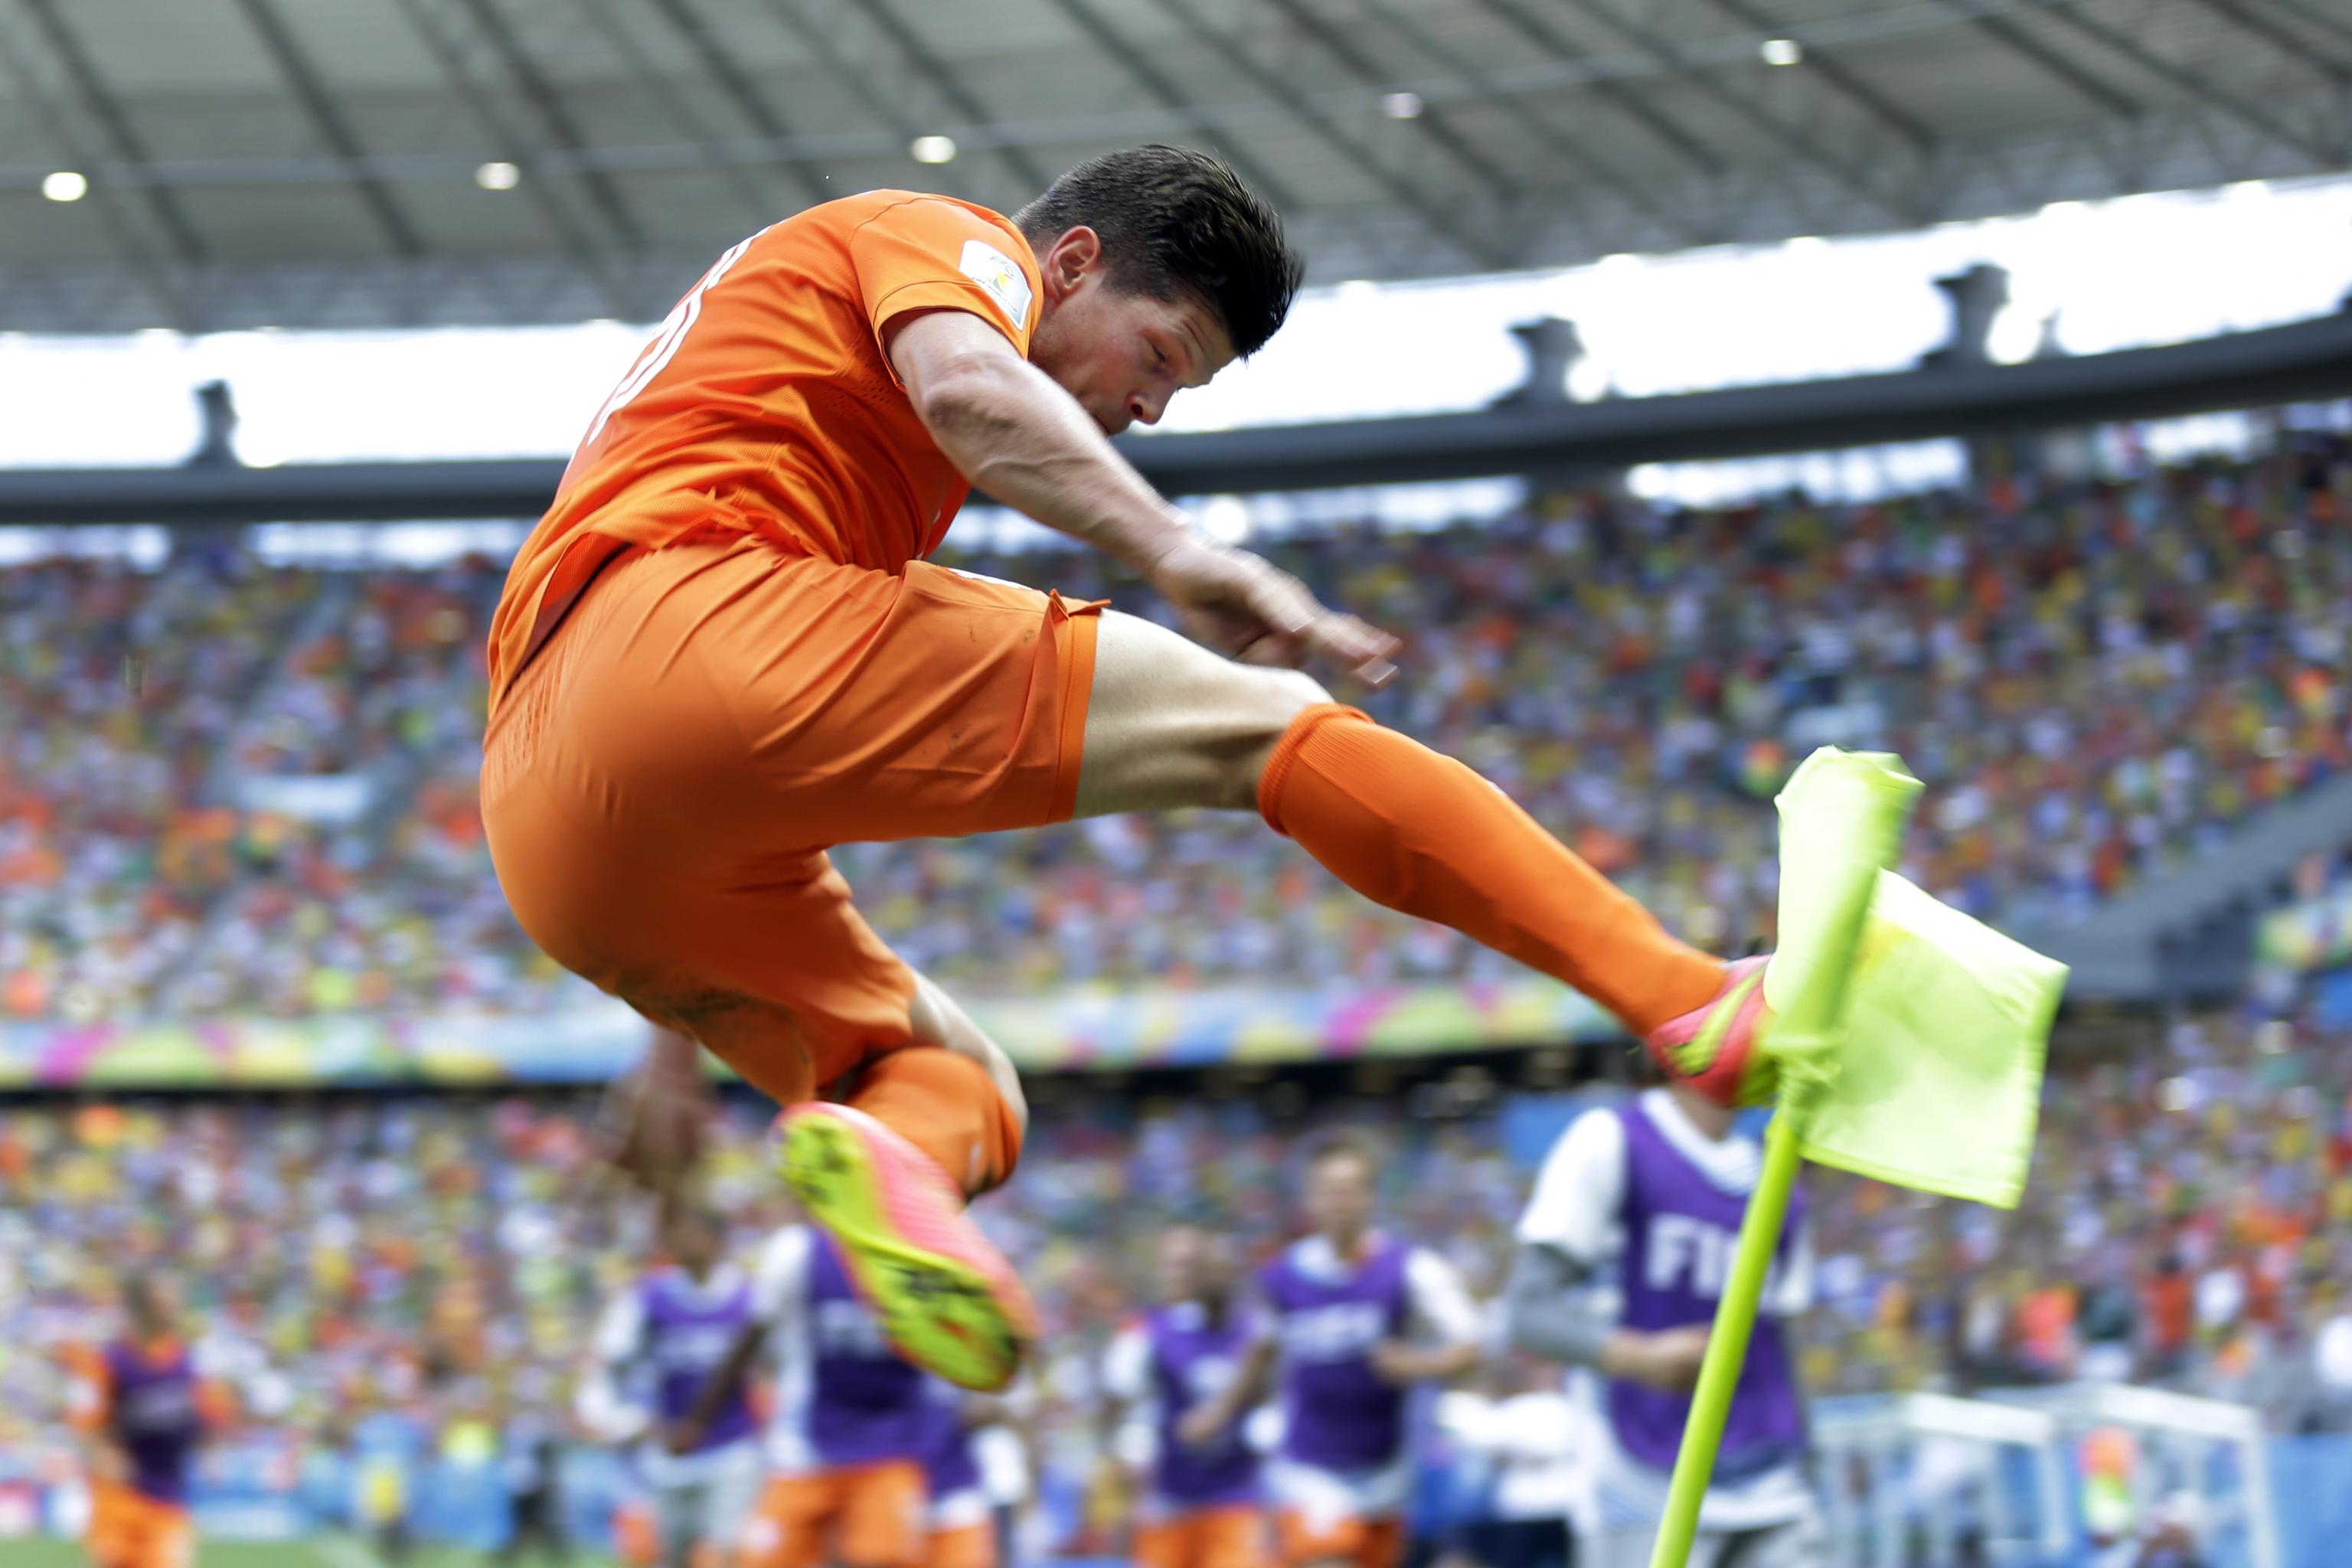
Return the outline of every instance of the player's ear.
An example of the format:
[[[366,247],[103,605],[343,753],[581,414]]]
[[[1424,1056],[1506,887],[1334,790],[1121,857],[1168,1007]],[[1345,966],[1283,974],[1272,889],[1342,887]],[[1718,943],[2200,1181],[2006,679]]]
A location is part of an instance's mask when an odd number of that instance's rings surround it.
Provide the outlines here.
[[[1040,258],[1040,271],[1049,298],[1061,299],[1083,288],[1087,279],[1102,270],[1103,250],[1099,235],[1089,226],[1082,225],[1066,229]]]

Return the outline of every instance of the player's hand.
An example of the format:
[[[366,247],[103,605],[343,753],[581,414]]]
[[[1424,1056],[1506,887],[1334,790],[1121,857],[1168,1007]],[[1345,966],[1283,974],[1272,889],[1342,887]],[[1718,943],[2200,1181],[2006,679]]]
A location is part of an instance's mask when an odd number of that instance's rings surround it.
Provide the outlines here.
[[[1709,1330],[1704,1325],[1692,1325],[1648,1332],[1622,1330],[1613,1332],[1603,1347],[1598,1366],[1605,1375],[1643,1384],[1666,1393],[1688,1393],[1696,1386],[1706,1348]]]
[[[659,1195],[673,1196],[700,1156],[715,1103],[714,1092],[699,1069],[698,1047],[686,1036],[659,1029],[642,1061],[609,1088],[599,1118],[599,1141],[605,1157],[615,1166]]]
[[[690,1455],[700,1446],[705,1434],[701,1424],[688,1421],[679,1421],[669,1425],[664,1434],[664,1447],[671,1456],[679,1457]]]
[[[1367,1360],[1376,1374],[1391,1386],[1402,1387],[1422,1380],[1426,1375],[1420,1354],[1413,1347],[1399,1341],[1384,1340],[1372,1345],[1367,1354]]]
[[[1296,668],[1313,658],[1326,659],[1375,686],[1385,683],[1395,672],[1391,659],[1400,646],[1397,639],[1351,616],[1328,609],[1297,579],[1253,553],[1186,536],[1151,564],[1145,572],[1153,587],[1177,609],[1190,633],[1209,647],[1246,662]]]

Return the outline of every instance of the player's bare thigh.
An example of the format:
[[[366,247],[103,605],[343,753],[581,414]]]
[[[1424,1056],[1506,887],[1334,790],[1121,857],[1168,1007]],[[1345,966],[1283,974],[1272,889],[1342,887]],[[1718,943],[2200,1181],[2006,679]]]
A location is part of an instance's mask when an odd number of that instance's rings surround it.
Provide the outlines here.
[[[1129,811],[1204,807],[1255,809],[1258,780],[1276,745],[1299,711],[1331,699],[1317,681],[1301,672],[1239,664],[1141,617],[1107,611],[1098,630],[1074,816],[1081,817]]]

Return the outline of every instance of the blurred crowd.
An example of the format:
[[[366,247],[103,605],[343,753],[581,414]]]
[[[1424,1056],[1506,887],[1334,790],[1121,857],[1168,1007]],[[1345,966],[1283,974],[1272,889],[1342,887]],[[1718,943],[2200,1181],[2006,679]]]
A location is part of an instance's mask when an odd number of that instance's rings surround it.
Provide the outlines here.
[[[231,1384],[243,1425],[331,1447],[390,1412],[435,1433],[530,1419],[562,1427],[593,1314],[654,1256],[645,1200],[607,1180],[593,1149],[593,1100],[562,1097],[41,1104],[0,1113],[0,1453],[58,1450],[63,1352],[103,1324],[126,1268],[158,1265],[179,1282],[205,1366]],[[1820,1302],[1798,1330],[1803,1378],[1815,1395],[2126,1378],[2258,1403],[2284,1431],[2352,1425],[2352,1040],[2221,1018],[2180,1026],[2108,1061],[2076,1061],[2053,1078],[2026,1205],[2012,1215],[1813,1171]],[[1573,1097],[1504,1095],[1421,1100],[1342,1095],[1299,1112],[1265,1092],[1135,1100],[1065,1085],[1042,1110],[1018,1179],[978,1210],[1035,1288],[1047,1323],[1034,1435],[1045,1473],[1082,1487],[1098,1467],[1096,1360],[1110,1332],[1145,1300],[1158,1228],[1179,1216],[1225,1229],[1256,1257],[1296,1230],[1297,1160],[1308,1128],[1352,1125],[1379,1144],[1383,1224],[1454,1258],[1486,1299],[1500,1290],[1533,1163],[1573,1109],[1619,1091],[1593,1086]],[[709,1189],[744,1258],[789,1208],[761,1160],[758,1106],[727,1109],[711,1155]]]
[[[1694,941],[1732,950],[1769,941],[1774,888],[1770,796],[1795,761],[1821,742],[1899,751],[1930,786],[1906,869],[1933,890],[2025,930],[2065,919],[2352,757],[2347,598],[2352,592],[2352,442],[2306,432],[2252,461],[2208,460],[2123,481],[1990,480],[1964,490],[1833,507],[1796,499],[1704,513],[1617,496],[1557,495],[1502,521],[1417,535],[1343,530],[1269,546],[1278,562],[1407,641],[1391,689],[1343,696],[1475,765]],[[502,573],[494,563],[352,575],[265,569],[226,548],[193,544],[160,572],[56,563],[0,571],[0,701],[16,721],[0,752],[0,1019],[543,1009],[580,992],[524,941],[499,900],[476,807],[484,632]],[[958,843],[851,847],[837,857],[873,922],[917,964],[949,983],[1002,994],[1053,985],[1490,976],[1507,964],[1453,934],[1370,909],[1251,818],[1118,818]],[[1081,553],[957,558],[955,563],[1158,613],[1150,596]]]

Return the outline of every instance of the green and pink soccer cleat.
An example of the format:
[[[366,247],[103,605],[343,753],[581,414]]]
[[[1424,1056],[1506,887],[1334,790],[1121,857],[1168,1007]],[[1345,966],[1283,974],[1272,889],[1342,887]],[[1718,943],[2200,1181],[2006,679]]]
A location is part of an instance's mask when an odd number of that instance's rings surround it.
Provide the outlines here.
[[[1717,1103],[1736,1107],[1761,1104],[1772,1098],[1776,1078],[1770,1059],[1757,1048],[1771,1019],[1764,998],[1763,979],[1768,956],[1755,956],[1729,963],[1717,995],[1705,1005],[1657,1026],[1644,1040],[1651,1057],[1667,1075]]]
[[[854,1286],[874,1312],[889,1342],[907,1360],[958,1385],[983,1392],[998,1392],[1011,1381],[1038,1331],[1034,1306],[1009,1263],[965,1213],[965,1198],[932,1159],[877,1119],[847,1105],[810,1102],[787,1109],[776,1121],[777,1157],[783,1177],[814,1219],[839,1243]]]

